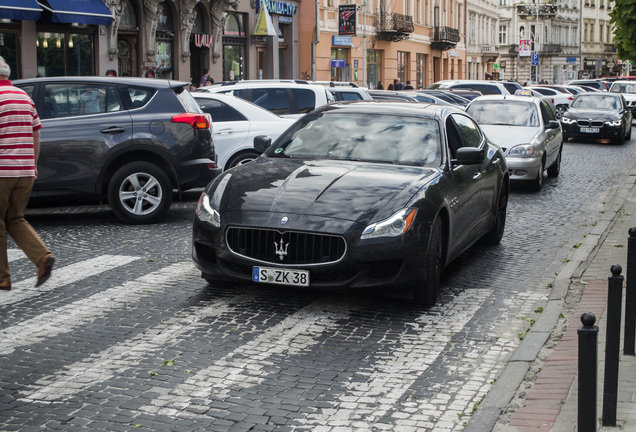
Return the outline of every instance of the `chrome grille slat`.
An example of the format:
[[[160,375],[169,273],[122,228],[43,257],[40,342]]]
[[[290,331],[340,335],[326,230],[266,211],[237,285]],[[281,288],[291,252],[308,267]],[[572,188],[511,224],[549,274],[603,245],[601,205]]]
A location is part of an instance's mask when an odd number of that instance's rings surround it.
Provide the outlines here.
[[[331,263],[341,260],[346,252],[346,243],[343,237],[339,236],[310,233],[298,231],[282,231],[252,228],[229,227],[226,234],[226,242],[230,250],[235,254],[262,262],[281,266],[292,265],[313,265]],[[283,244],[279,243],[282,238]]]

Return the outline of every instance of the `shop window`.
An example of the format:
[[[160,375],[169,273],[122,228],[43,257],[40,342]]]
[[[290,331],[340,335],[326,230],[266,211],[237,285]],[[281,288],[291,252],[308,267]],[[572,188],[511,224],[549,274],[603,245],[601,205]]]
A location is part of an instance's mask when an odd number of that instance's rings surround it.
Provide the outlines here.
[[[18,37],[17,33],[4,32],[0,32],[0,54],[11,69],[11,74],[9,78],[10,80],[14,80],[18,78]]]
[[[86,76],[95,75],[94,70],[93,55],[94,49],[93,36],[89,34],[80,34],[58,33],[38,32],[36,42],[37,64],[37,72],[38,76]]]
[[[129,0],[121,0],[122,11],[120,19],[119,28],[121,30],[138,30],[137,21],[135,11]]]

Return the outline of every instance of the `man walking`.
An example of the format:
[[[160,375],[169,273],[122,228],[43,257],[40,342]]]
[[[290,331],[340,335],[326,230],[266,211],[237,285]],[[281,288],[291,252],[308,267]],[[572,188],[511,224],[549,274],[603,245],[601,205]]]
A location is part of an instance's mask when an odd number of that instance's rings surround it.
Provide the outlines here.
[[[37,163],[40,147],[40,133],[41,123],[33,102],[23,90],[13,86],[9,80],[11,70],[4,59],[0,56],[0,290],[11,290],[11,282],[7,252],[7,233],[11,236],[17,245],[37,267],[37,276],[36,287],[41,285],[49,279],[55,259],[37,234],[23,216],[23,211],[28,202],[34,181],[37,176]]]

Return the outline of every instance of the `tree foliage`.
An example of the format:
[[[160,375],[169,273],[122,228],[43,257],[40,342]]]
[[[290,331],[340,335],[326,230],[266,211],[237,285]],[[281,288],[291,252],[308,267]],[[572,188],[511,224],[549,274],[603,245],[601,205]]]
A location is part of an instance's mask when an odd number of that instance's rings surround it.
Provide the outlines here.
[[[617,58],[624,60],[636,60],[636,29],[636,0],[613,0],[613,8],[610,13],[611,21],[614,27],[614,43],[617,50]]]

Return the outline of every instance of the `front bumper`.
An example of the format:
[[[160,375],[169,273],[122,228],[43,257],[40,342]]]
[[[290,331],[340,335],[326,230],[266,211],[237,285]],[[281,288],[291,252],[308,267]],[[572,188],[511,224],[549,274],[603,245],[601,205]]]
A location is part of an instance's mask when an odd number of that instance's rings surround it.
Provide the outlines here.
[[[310,275],[310,288],[334,290],[344,292],[366,292],[376,288],[389,286],[396,287],[412,288],[424,279],[424,247],[419,246],[426,243],[417,240],[420,231],[425,232],[426,239],[431,229],[414,229],[402,238],[387,238],[359,241],[351,241],[359,238],[360,229],[355,230],[355,235],[344,235],[347,245],[347,251],[339,261],[325,264],[290,265],[281,266],[273,262],[264,263],[236,254],[228,248],[225,239],[225,229],[218,229],[195,218],[193,229],[193,245],[192,254],[194,263],[207,280],[215,279],[245,283],[257,283],[252,281],[253,266],[263,266],[277,268],[308,270]]]
[[[539,170],[541,166],[541,155],[537,157],[528,158],[510,157],[506,156],[506,163],[508,167],[510,179],[512,181],[530,181],[536,179]]]
[[[570,124],[561,122],[563,134],[569,138],[576,137],[591,139],[601,139],[605,138],[614,139],[619,138],[623,130],[622,126],[610,126],[605,123],[601,126],[596,128],[594,127],[581,127],[576,123]],[[598,132],[585,132],[585,128],[594,129],[598,129]]]

